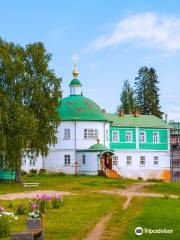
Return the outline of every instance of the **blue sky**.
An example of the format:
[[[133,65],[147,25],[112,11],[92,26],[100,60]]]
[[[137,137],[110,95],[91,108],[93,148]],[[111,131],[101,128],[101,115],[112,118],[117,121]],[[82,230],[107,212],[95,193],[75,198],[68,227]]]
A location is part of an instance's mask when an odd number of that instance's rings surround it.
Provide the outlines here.
[[[176,0],[128,0],[124,1],[116,0],[85,0],[68,0],[64,1],[52,0],[33,0],[29,1],[19,0],[14,1],[8,0],[1,0],[0,29],[0,36],[7,41],[13,41],[23,45],[37,41],[43,41],[48,51],[53,54],[53,59],[50,65],[55,71],[58,76],[63,78],[62,87],[64,97],[69,94],[68,84],[72,78],[72,68],[73,66],[71,58],[75,52],[79,55],[78,69],[80,74],[79,78],[83,85],[83,89],[84,95],[92,99],[109,112],[115,112],[116,108],[119,103],[119,97],[121,90],[123,81],[128,78],[133,85],[138,68],[145,65],[156,68],[159,77],[161,93],[161,100],[162,110],[168,114],[169,119],[180,120],[180,29],[180,1]]]

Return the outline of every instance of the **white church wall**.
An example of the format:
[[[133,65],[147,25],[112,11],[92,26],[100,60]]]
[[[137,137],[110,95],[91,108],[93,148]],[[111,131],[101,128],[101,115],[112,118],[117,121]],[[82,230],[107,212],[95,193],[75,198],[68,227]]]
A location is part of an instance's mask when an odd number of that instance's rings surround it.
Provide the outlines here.
[[[118,156],[118,169],[114,166],[112,167],[115,169],[119,171],[119,172],[123,177],[132,178],[136,178],[140,177],[144,179],[157,178],[163,178],[162,177],[164,170],[170,170],[170,152],[168,151],[133,151],[129,150],[123,151],[117,151],[117,150],[113,152],[115,156]],[[145,156],[145,165],[140,165],[140,156]],[[127,164],[127,156],[132,156],[132,164],[130,165]],[[156,166],[154,163],[154,157],[158,157],[158,163]]]
[[[105,142],[104,128],[105,124],[104,122],[88,121],[85,121],[81,122],[77,122],[76,128],[77,140],[77,149],[87,149],[94,144],[98,143],[96,139],[84,139],[84,129],[88,128],[97,129],[99,134],[98,136],[100,141],[100,143],[104,144]]]
[[[77,153],[77,160],[80,166],[79,169],[79,173],[91,175],[97,175],[98,173],[98,159],[97,154],[99,153],[95,152],[79,152],[81,153]],[[83,163],[83,155],[85,155],[85,163]]]
[[[58,140],[56,144],[54,145],[56,146],[50,146],[50,149],[75,149],[75,132],[74,128],[75,130],[74,122],[72,121],[63,121],[62,123],[61,121],[59,128],[58,126],[57,136]],[[66,129],[70,129],[70,139],[67,139],[66,141],[64,134],[64,130]]]
[[[60,123],[57,134],[58,140],[58,142],[54,145],[56,146],[50,146],[50,149],[75,149],[75,125],[76,123],[76,149],[87,149],[92,145],[97,143],[97,139],[84,139],[84,129],[88,128],[97,129],[99,133],[99,135],[100,143],[105,144],[108,148],[109,146],[109,140],[106,141],[105,133],[105,129],[108,129],[109,132],[109,123],[107,124],[103,122],[89,121],[79,121],[75,123],[75,122],[71,121],[65,121]],[[70,129],[70,139],[66,140],[64,138],[64,129]]]
[[[67,151],[61,150],[51,150],[48,155],[44,160],[44,167],[47,171],[54,172],[62,172],[71,174],[74,173],[73,162],[74,164],[75,155],[75,151],[73,150],[65,150]],[[65,165],[64,156],[66,155],[70,155],[70,163],[69,165]]]
[[[32,169],[36,169],[38,172],[42,167],[43,169],[43,158],[44,157],[40,156],[39,157],[33,160],[31,160],[28,158],[27,157],[23,159],[23,161],[22,170],[28,172]]]

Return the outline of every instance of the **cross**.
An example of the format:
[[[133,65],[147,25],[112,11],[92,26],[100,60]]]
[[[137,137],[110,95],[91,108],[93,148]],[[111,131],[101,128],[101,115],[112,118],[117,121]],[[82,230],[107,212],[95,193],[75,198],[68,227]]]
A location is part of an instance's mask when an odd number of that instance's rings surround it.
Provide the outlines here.
[[[76,65],[78,60],[79,60],[79,58],[77,54],[75,54],[72,56],[72,60],[74,64],[75,65]]]

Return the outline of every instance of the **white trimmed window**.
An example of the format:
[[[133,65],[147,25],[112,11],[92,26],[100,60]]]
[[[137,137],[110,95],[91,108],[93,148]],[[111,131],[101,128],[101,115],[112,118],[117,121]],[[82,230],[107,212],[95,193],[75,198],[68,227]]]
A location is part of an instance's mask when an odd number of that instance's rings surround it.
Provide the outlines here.
[[[29,165],[32,166],[36,166],[37,160],[35,159],[30,159],[29,161]]]
[[[87,128],[89,129],[84,129],[84,139],[97,139],[98,137],[98,130],[97,129],[93,129]]]
[[[159,160],[158,156],[154,156],[154,165],[158,165],[159,164]]]
[[[112,133],[112,141],[115,142],[119,142],[119,131],[113,130]]]
[[[70,165],[70,155],[64,155],[64,164],[66,165]]]
[[[153,132],[153,143],[159,143],[159,132]]]
[[[140,166],[145,166],[145,156],[140,156]]]
[[[106,141],[109,141],[109,130],[107,128],[105,133],[106,137]]]
[[[140,143],[146,143],[146,132],[142,131],[140,133]]]
[[[132,131],[126,131],[126,142],[132,142]]]
[[[118,156],[113,155],[112,158],[112,160],[113,166],[117,166],[118,164]]]
[[[132,163],[132,156],[128,156],[127,155],[126,160],[127,165],[131,165]]]
[[[70,138],[70,129],[64,129],[64,138],[65,140],[69,140]]]
[[[82,164],[85,165],[86,163],[86,155],[84,153],[82,156]]]

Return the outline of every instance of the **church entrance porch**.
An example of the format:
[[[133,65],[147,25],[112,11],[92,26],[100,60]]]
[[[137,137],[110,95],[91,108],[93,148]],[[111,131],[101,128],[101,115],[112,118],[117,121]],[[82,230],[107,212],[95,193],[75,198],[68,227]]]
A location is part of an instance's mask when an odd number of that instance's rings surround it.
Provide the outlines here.
[[[112,157],[113,153],[111,152],[104,152],[100,154],[99,167],[99,172],[98,170],[99,175],[104,176],[106,176],[110,178],[118,178],[120,177],[118,173],[114,170],[112,170]]]

